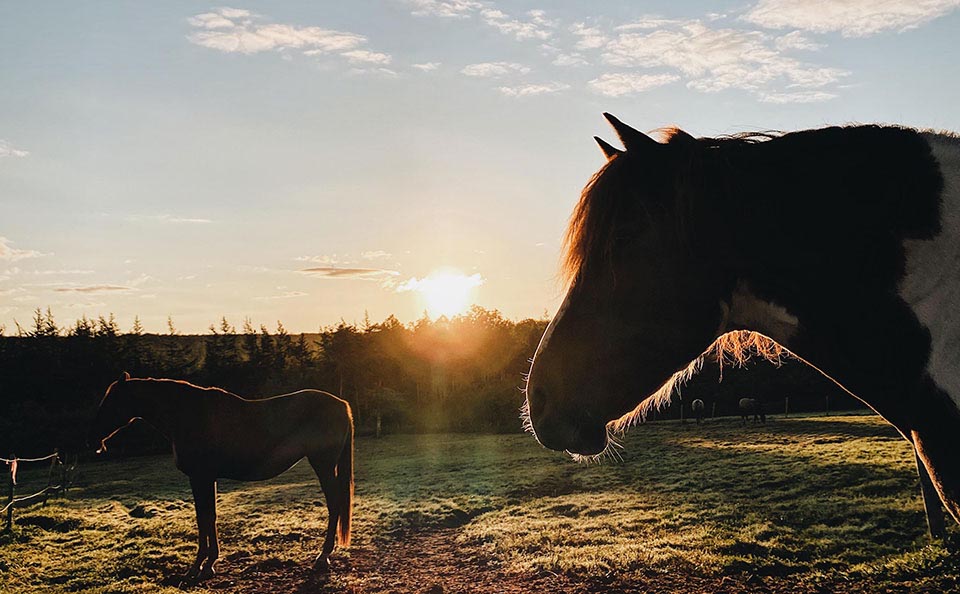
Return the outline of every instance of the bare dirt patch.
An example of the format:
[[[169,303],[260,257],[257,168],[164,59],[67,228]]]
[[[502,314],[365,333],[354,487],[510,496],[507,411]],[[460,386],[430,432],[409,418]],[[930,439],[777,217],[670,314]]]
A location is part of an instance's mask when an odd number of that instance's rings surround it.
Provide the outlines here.
[[[746,594],[751,593],[786,594],[934,593],[955,591],[956,585],[942,583],[936,586],[921,586],[909,581],[894,587],[866,582],[809,583],[789,578],[750,575],[705,577],[671,573],[609,575],[602,577],[587,577],[544,572],[525,574],[508,571],[496,560],[485,556],[478,548],[466,547],[458,539],[459,529],[441,529],[392,541],[365,544],[351,549],[349,556],[337,555],[332,559],[333,571],[327,575],[313,573],[308,563],[297,564],[275,560],[258,560],[248,557],[230,558],[220,561],[218,575],[202,585],[209,590],[250,594],[334,594],[455,594],[478,593],[518,594],[525,593],[600,594],[663,594],[672,593]]]

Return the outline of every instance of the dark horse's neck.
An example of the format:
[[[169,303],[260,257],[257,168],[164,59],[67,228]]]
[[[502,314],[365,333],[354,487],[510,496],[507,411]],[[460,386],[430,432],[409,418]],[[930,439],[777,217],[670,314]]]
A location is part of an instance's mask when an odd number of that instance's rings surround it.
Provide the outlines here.
[[[718,185],[722,195],[714,197],[723,210],[726,227],[721,236],[726,260],[734,263],[736,280],[746,281],[761,296],[802,309],[841,299],[861,300],[866,295],[895,292],[904,267],[903,239],[927,239],[939,232],[941,176],[926,140],[916,131],[892,127],[860,126],[796,132],[761,143],[721,142],[713,153],[718,178],[739,181]]]
[[[715,151],[724,162],[719,168],[739,185],[721,186],[721,201],[732,206],[725,211],[723,263],[732,262],[730,276],[761,300],[783,306],[797,321],[797,330],[787,346],[860,395],[888,394],[890,401],[912,391],[918,378],[923,376],[930,350],[930,335],[897,292],[905,271],[905,239],[932,239],[940,230],[940,195],[943,183],[939,168],[923,135],[908,129],[864,126],[798,132],[758,144],[733,144]],[[898,413],[882,404],[887,397],[873,397],[872,404],[891,421]]]

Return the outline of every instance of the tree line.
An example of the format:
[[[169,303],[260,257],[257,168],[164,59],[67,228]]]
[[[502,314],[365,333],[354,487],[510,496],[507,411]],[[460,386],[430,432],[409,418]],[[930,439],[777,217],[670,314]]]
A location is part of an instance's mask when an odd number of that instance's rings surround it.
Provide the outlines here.
[[[70,450],[83,449],[86,431],[107,386],[125,370],[135,377],[167,377],[184,379],[203,386],[218,386],[250,399],[307,388],[325,389],[349,401],[353,407],[358,433],[450,431],[465,432],[519,432],[518,411],[523,400],[521,380],[548,321],[529,319],[514,322],[495,311],[475,306],[466,313],[452,318],[422,319],[404,325],[392,315],[382,322],[340,323],[311,334],[290,334],[279,321],[274,329],[244,320],[238,329],[224,317],[203,335],[182,335],[169,318],[165,334],[148,334],[137,317],[129,330],[122,331],[113,315],[81,319],[61,327],[50,310],[36,310],[31,324],[0,338],[0,452],[22,456],[56,447]],[[117,438],[123,448],[140,450],[164,447],[162,438],[147,428],[130,429],[127,436]]]
[[[11,336],[0,334],[0,454],[24,456],[49,452],[54,446],[70,452],[84,449],[87,429],[107,386],[125,370],[135,376],[181,378],[202,386],[218,386],[248,398],[264,397],[305,388],[323,389],[348,400],[353,408],[358,435],[393,432],[520,432],[519,409],[524,399],[521,388],[531,358],[548,322],[545,318],[510,321],[497,311],[474,306],[464,315],[402,324],[393,315],[381,322],[338,323],[311,334],[290,334],[279,321],[274,329],[243,320],[239,330],[224,317],[201,335],[181,334],[169,318],[165,334],[146,334],[138,318],[124,333],[113,316],[80,319],[65,327],[58,324],[50,310],[36,310],[29,327],[17,326]],[[837,410],[863,407],[860,403],[803,364],[788,362],[780,369],[761,363],[750,369],[724,369],[722,383],[718,369],[709,363],[682,391],[685,407],[694,397],[706,400],[708,414],[734,415],[739,397],[760,398],[768,413],[784,412],[787,396],[791,412]],[[163,437],[141,423],[118,435],[112,449],[158,452],[166,447]],[[679,404],[652,416],[652,420],[681,418]]]

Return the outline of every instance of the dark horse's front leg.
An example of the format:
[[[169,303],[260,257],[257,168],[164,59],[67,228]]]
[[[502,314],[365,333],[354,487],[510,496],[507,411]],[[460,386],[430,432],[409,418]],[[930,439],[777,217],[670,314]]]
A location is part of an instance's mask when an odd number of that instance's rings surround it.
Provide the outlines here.
[[[341,495],[333,466],[311,458],[310,462],[317,475],[326,500],[328,515],[328,524],[322,550],[315,560],[314,569],[323,572],[329,571],[330,567],[329,557],[336,545],[336,536],[341,504]]]
[[[202,478],[191,476],[190,481],[194,499],[199,536],[197,558],[183,579],[188,582],[206,579],[214,575],[214,565],[218,558],[219,552],[216,524],[216,479]]]

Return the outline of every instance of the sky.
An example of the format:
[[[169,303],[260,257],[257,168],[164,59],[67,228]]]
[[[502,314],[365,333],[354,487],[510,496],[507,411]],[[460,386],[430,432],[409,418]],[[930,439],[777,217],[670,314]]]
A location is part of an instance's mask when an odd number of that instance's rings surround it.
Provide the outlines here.
[[[476,303],[515,319],[552,315],[563,295],[557,272],[564,226],[584,184],[604,161],[591,136],[614,137],[600,114],[607,110],[642,131],[675,125],[697,136],[757,130],[793,130],[833,124],[877,122],[960,131],[960,0],[743,0],[739,2],[426,0],[251,2],[230,1],[229,6],[197,2],[0,2],[0,322],[9,334],[30,321],[34,308],[51,308],[59,323],[113,313],[125,331],[138,315],[147,331],[164,332],[169,315],[180,332],[201,332],[221,318],[308,333],[338,322],[379,321],[394,313],[403,322]]]

